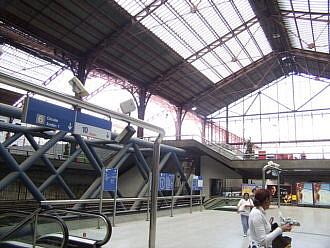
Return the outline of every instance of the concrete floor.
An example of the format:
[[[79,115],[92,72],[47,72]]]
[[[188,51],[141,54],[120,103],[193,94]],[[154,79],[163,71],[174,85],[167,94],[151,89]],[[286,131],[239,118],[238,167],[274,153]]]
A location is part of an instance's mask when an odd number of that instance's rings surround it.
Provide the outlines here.
[[[187,247],[192,248],[248,248],[248,238],[242,237],[242,230],[239,215],[234,212],[207,210],[200,212],[196,210],[191,214],[187,213],[189,209],[184,213],[175,213],[175,217],[170,217],[166,216],[157,218],[156,248],[183,248]],[[294,207],[281,207],[281,211],[284,217],[292,217],[300,221],[301,227],[294,227],[291,233],[284,233],[289,236],[293,239],[292,248],[330,248],[330,209]],[[119,222],[113,229],[111,240],[103,247],[126,248],[148,248],[148,242],[149,222],[145,221],[144,215],[142,220],[138,220]],[[274,207],[267,211],[269,217],[273,216],[278,219],[278,209]]]

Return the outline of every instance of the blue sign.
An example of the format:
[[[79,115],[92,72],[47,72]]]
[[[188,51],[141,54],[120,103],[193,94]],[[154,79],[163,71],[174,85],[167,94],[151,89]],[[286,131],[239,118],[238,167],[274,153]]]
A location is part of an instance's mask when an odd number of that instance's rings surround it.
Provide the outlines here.
[[[116,192],[117,188],[118,173],[118,169],[112,168],[114,169],[105,169],[104,178],[103,177],[104,183],[104,191],[109,191]]]
[[[28,97],[26,101],[23,112],[23,116],[22,121],[26,123],[60,130],[68,132],[72,132],[74,124],[75,114],[74,110],[69,109],[53,104],[33,98]]]
[[[192,180],[192,190],[196,190],[201,191],[203,188],[203,177],[201,176],[195,176]]]
[[[90,137],[97,138],[97,139],[110,140],[111,138],[111,132],[112,124],[110,120],[107,120],[97,117],[86,114],[85,113],[77,112],[75,124],[73,133]]]
[[[173,190],[174,186],[174,178],[175,178],[174,174],[164,173],[160,173],[159,180],[159,191],[168,190]]]

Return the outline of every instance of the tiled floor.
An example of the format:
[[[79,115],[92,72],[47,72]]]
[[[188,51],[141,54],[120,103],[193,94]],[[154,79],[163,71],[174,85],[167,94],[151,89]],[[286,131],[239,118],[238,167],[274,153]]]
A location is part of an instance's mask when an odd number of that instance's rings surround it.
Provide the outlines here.
[[[243,238],[239,215],[234,212],[207,210],[202,211],[204,212],[194,211],[193,214],[185,213],[176,214],[175,217],[161,217],[157,218],[156,248],[183,248],[187,247],[192,248],[247,248],[248,244],[248,238]],[[292,248],[330,248],[330,209],[325,209],[294,207],[281,207],[282,216],[291,216],[301,222],[301,227],[294,227],[291,233],[284,234],[293,238]],[[149,222],[142,220],[118,223],[114,228],[110,242],[103,247],[128,248],[148,248],[148,242]],[[267,211],[269,216],[273,216],[278,217],[278,208],[273,208]]]

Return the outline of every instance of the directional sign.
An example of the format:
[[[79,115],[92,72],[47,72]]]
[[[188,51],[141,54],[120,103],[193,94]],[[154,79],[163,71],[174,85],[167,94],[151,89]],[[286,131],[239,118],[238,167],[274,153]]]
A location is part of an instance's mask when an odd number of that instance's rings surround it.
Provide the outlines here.
[[[73,133],[76,134],[82,135],[99,139],[108,140],[112,139],[111,138],[111,132],[112,124],[110,120],[107,120],[93,116],[84,113],[78,112],[77,111],[76,120],[76,121],[74,125],[74,129]]]
[[[28,97],[25,102],[23,113],[22,121],[26,123],[60,130],[68,132],[72,132],[74,123],[75,116],[75,112],[73,110],[69,109],[53,104],[33,98]]]
[[[192,182],[192,189],[195,190],[199,190],[199,191],[203,189],[203,177],[201,176],[194,176]]]
[[[118,174],[118,169],[112,168],[114,169],[105,169],[104,176],[104,191],[109,191],[116,192],[117,188]]]
[[[172,190],[174,185],[174,174],[164,173],[160,173],[159,180],[159,189],[160,191],[167,190]]]

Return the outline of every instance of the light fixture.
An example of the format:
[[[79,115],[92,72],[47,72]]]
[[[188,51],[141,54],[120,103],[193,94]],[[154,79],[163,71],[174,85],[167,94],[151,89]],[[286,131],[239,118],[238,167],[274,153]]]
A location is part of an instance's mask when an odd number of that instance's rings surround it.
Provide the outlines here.
[[[192,108],[193,111],[197,110],[197,107],[195,106],[193,107]]]
[[[281,37],[280,34],[276,33],[273,33],[272,36],[274,39],[277,39]]]
[[[308,45],[307,43],[307,48],[311,49],[315,48],[315,43],[309,43]]]

